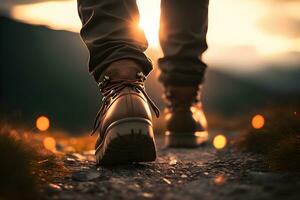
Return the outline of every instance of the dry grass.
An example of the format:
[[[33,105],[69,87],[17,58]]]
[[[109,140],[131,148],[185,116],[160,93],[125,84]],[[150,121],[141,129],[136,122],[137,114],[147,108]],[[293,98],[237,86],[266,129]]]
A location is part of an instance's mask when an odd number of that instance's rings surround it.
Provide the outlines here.
[[[241,147],[253,152],[259,153],[264,155],[265,160],[271,170],[282,171],[300,171],[300,105],[291,105],[287,107],[275,108],[271,108],[263,112],[265,119],[265,126],[260,129],[249,128],[247,132],[240,139],[239,143]]]
[[[56,178],[64,174],[68,173],[68,171],[59,160],[60,155],[52,152],[45,149],[42,143],[44,136],[30,133],[19,132],[3,125],[0,131],[0,158],[1,162],[0,169],[0,199],[39,199],[39,191],[44,183],[55,182]]]

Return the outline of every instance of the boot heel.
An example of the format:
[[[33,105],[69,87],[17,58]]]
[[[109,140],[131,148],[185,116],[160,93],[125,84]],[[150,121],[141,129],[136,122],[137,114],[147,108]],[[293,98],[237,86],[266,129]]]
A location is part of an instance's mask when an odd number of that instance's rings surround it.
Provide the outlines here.
[[[202,131],[181,133],[166,131],[165,134],[165,144],[167,147],[176,148],[195,148],[200,146],[200,145],[205,143],[208,139],[208,132],[206,131]]]
[[[155,146],[154,135],[151,121],[143,118],[126,118],[121,120],[120,120],[113,123],[107,128],[106,132],[106,136],[104,140],[103,144],[96,149],[96,159],[98,164],[104,165],[108,165],[125,164],[135,162],[141,162],[154,161],[156,158],[156,150]],[[101,163],[98,162],[101,160]]]

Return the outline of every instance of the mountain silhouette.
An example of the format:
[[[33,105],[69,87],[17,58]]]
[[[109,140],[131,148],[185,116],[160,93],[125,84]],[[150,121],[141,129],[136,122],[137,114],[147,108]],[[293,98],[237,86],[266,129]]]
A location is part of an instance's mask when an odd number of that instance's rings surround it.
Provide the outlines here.
[[[93,118],[99,107],[101,96],[95,82],[88,72],[87,66],[88,56],[87,50],[78,33],[63,31],[52,30],[46,27],[29,25],[15,21],[6,17],[0,17],[0,26],[1,84],[0,111],[2,118],[17,123],[21,123],[28,127],[34,127],[35,119],[40,115],[45,115],[50,118],[53,129],[61,130],[76,134],[91,130]],[[206,83],[204,87],[203,98],[206,112],[215,112],[223,115],[242,114],[244,110],[250,110],[259,106],[266,105],[276,97],[276,92],[272,92],[254,83],[238,77],[210,68],[206,75]],[[162,109],[163,103],[161,99],[162,89],[155,76],[157,68],[151,74],[147,82],[147,91],[159,105]],[[154,50],[149,50],[150,57],[157,57],[158,53]]]

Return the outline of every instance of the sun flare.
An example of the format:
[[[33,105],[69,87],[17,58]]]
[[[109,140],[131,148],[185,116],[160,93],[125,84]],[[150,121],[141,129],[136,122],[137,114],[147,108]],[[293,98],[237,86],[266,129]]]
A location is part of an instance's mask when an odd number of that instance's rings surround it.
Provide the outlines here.
[[[238,51],[240,55],[250,62],[248,49],[253,49],[257,60],[257,54],[263,57],[271,56],[280,53],[295,51],[300,51],[300,39],[296,38],[290,38],[286,36],[273,34],[264,30],[259,24],[264,17],[268,16],[272,18],[275,12],[279,14],[283,12],[288,14],[296,19],[300,19],[298,10],[300,3],[294,2],[295,3],[288,2],[272,7],[268,1],[250,0],[241,1],[231,0],[226,0],[222,1],[210,1],[209,14],[209,21],[208,42],[210,47],[206,57],[211,61],[220,59],[220,55],[224,54],[232,47],[248,47],[243,51]],[[77,11],[77,1],[73,0],[67,1],[49,1],[31,4],[22,4],[14,6],[11,11],[11,16],[16,19],[28,23],[47,26],[52,29],[61,30],[61,29],[76,32],[80,32],[81,24]],[[136,0],[140,11],[140,18],[139,27],[144,30],[150,47],[157,49],[159,48],[159,41],[158,36],[159,28],[160,6],[160,0]],[[235,61],[237,56],[229,56],[236,53],[232,53],[229,55],[224,55],[230,60]],[[267,21],[272,27],[275,21]],[[283,29],[286,24],[282,24]]]

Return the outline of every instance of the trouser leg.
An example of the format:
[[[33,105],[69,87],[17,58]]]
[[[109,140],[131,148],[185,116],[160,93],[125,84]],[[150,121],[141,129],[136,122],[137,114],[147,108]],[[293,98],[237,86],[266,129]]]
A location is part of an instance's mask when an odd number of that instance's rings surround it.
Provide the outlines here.
[[[164,56],[165,57],[159,59],[159,67],[161,72],[159,80],[166,85],[178,85],[182,86],[197,85],[203,81],[206,65],[202,60],[202,55],[207,48],[206,38],[208,21],[208,6],[209,0],[162,0],[161,3],[160,41]]]
[[[89,66],[89,70],[94,76],[97,82],[102,72],[113,62],[124,59],[130,59],[135,61],[141,68],[146,76],[152,69],[152,65],[149,59],[145,56],[144,52],[148,46],[144,33],[138,26],[139,16],[136,0],[78,0],[78,12],[83,25],[80,33],[83,40],[88,48],[90,55]]]

